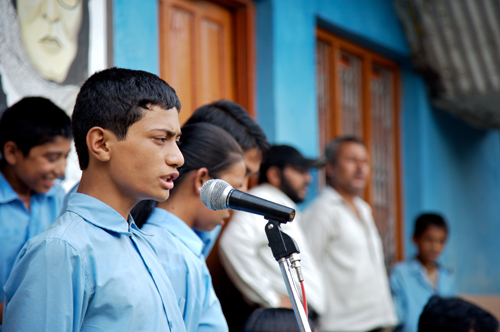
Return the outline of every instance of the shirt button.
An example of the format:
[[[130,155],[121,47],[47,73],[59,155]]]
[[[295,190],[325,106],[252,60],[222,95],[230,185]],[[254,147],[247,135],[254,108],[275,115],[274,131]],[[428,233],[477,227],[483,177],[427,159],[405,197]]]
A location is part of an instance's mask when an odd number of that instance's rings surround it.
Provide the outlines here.
[[[169,323],[169,327],[172,328],[173,328],[173,324],[172,321],[167,322]]]

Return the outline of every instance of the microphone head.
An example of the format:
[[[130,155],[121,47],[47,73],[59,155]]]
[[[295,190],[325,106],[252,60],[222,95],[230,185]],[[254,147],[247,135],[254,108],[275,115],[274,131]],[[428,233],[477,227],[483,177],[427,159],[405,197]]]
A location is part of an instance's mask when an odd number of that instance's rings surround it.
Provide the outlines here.
[[[212,179],[205,182],[201,188],[200,195],[201,200],[205,206],[212,210],[220,210],[227,209],[227,198],[230,193],[233,189],[233,187],[225,181],[220,179]]]

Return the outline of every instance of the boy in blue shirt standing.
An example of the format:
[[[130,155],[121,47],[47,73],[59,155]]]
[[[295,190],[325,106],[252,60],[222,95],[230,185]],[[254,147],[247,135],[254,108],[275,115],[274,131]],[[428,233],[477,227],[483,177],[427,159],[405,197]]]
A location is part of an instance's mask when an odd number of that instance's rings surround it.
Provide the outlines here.
[[[70,119],[64,111],[47,99],[39,97],[25,98],[13,105],[4,112],[0,122],[0,246],[0,332],[1,328],[4,294],[3,288],[10,274],[16,258],[19,252],[27,240],[45,231],[59,216],[65,192],[57,183],[57,179],[64,175],[67,157],[69,152],[72,138]]]
[[[422,214],[416,220],[413,240],[418,248],[417,257],[398,264],[394,267],[390,277],[390,282],[394,304],[397,312],[400,324],[397,331],[412,332],[418,331],[418,321],[423,309],[430,298],[434,295],[445,297],[450,297],[456,294],[454,277],[450,271],[437,262],[440,255],[444,248],[448,234],[448,228],[444,219],[436,214]]]
[[[83,85],[78,95],[72,119],[72,129],[82,174],[78,191],[69,197],[67,210],[48,230],[27,242],[19,254],[10,278],[5,286],[4,331],[186,331],[171,284],[145,234],[138,229],[128,212],[142,199],[166,200],[178,174],[177,168],[183,165],[183,158],[177,146],[180,130],[178,115],[180,103],[173,89],[165,82],[156,76],[147,72],[114,68],[95,73]]]

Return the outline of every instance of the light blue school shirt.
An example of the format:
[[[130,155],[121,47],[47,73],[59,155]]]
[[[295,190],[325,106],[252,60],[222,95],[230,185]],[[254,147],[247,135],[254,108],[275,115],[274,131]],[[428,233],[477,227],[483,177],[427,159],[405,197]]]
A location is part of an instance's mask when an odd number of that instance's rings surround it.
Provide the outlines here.
[[[456,295],[456,287],[454,275],[446,268],[438,263],[438,277],[435,288],[426,276],[424,266],[415,258],[395,265],[390,276],[390,282],[393,300],[397,313],[400,325],[396,331],[413,332],[418,331],[418,323],[420,315],[431,296],[436,295],[443,297],[451,297]]]
[[[53,332],[66,331],[186,331],[184,326],[172,287],[145,234],[140,231],[129,216],[129,223],[116,211],[104,203],[87,195],[77,193],[70,196],[67,210],[48,230],[27,242],[20,253],[5,287],[6,298],[3,321],[4,332],[17,331],[48,331]]]
[[[58,185],[54,186],[47,193],[43,194],[34,192],[30,201],[30,211],[28,211],[18,195],[0,172],[0,284],[0,302],[4,301],[4,293],[3,288],[12,270],[16,257],[25,243],[31,238],[43,232],[58,218],[63,202],[65,194],[63,188]]]
[[[229,330],[218,299],[213,288],[211,277],[205,262],[205,258],[202,253],[203,243],[193,230],[179,218],[163,209],[156,207],[141,229],[146,233],[155,235],[151,241],[170,280],[175,291],[184,320],[188,332],[200,331],[211,331],[222,332]]]
[[[211,231],[202,231],[194,230],[195,232],[202,241],[204,245],[203,244],[202,254],[207,258],[214,246],[220,234],[222,227],[218,225]]]

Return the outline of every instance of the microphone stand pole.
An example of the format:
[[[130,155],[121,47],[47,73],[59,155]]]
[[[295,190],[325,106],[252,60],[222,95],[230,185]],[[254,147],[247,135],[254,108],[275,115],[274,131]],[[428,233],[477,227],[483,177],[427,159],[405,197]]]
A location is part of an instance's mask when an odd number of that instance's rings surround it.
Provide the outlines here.
[[[269,217],[265,217],[268,221],[265,227],[265,231],[272,251],[275,259],[278,261],[283,278],[288,292],[298,324],[301,332],[311,332],[311,330],[307,316],[300,300],[296,286],[291,273],[290,262],[292,263],[292,267],[297,268],[297,273],[301,275],[300,266],[298,255],[300,252],[297,243],[287,234],[281,231],[280,223],[287,221],[274,220]]]

